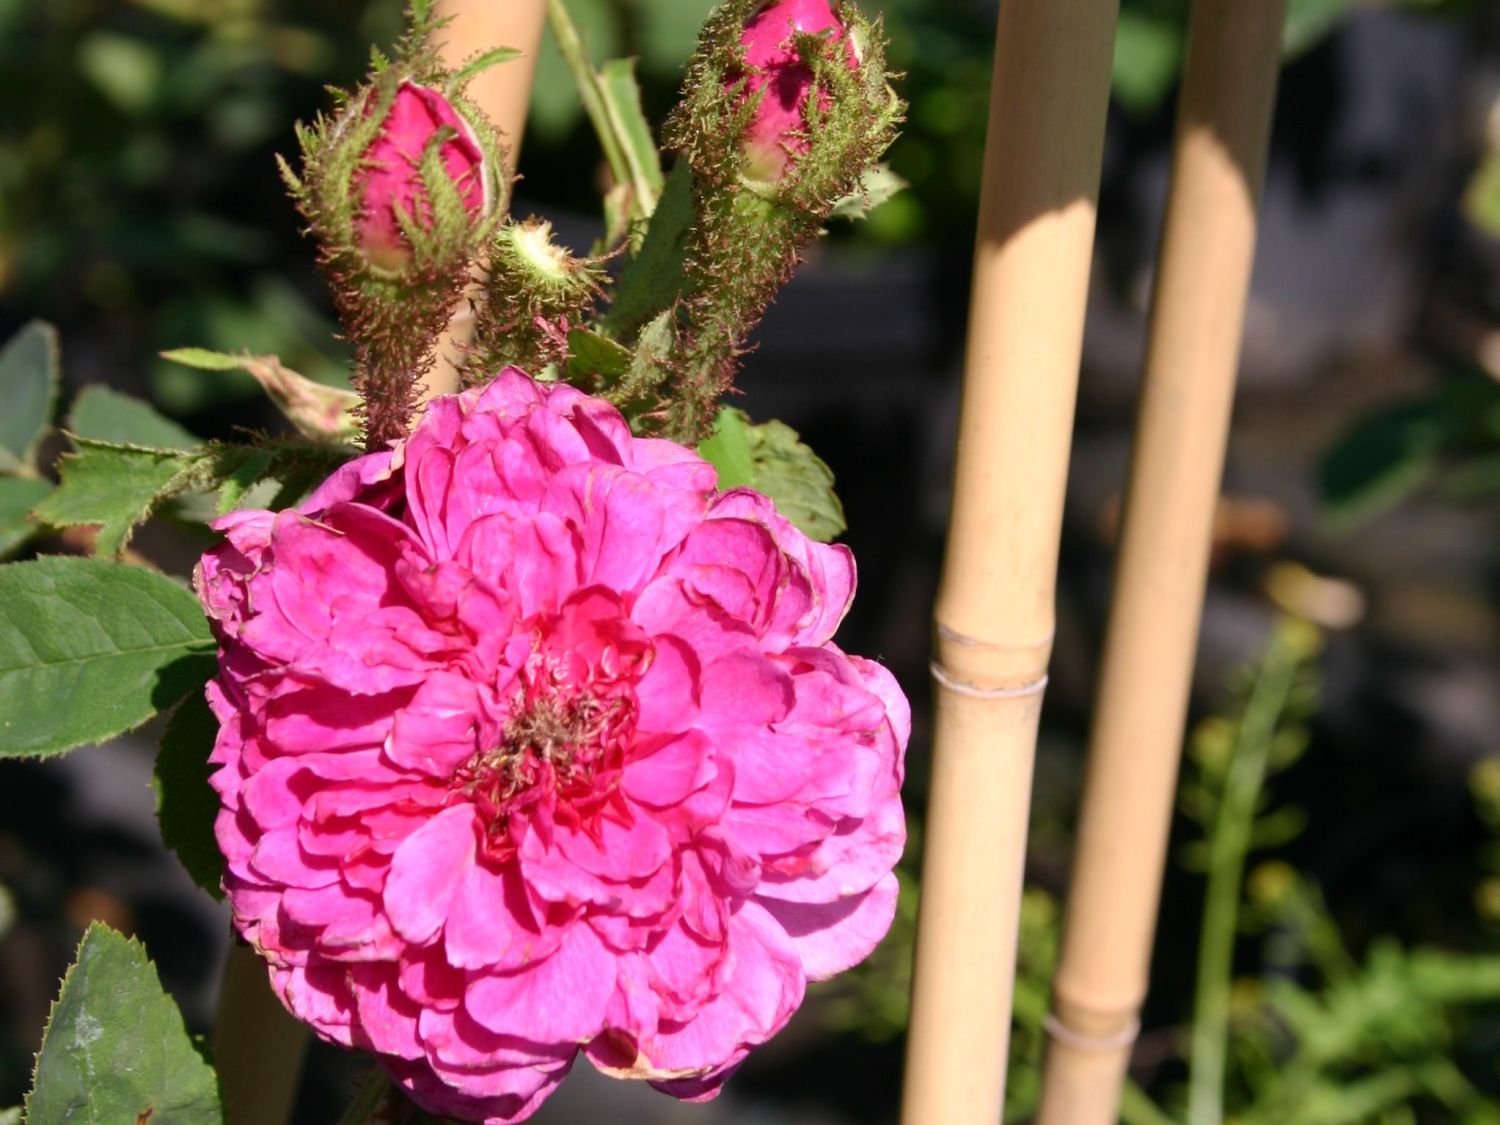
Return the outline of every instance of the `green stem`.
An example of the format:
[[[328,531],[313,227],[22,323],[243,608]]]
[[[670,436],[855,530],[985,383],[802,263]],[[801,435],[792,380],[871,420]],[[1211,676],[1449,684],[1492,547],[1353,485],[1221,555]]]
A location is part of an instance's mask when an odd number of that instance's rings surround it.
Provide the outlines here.
[[[1289,626],[1281,626],[1275,632],[1241,716],[1210,842],[1210,861],[1198,964],[1191,1040],[1188,1119],[1191,1125],[1219,1125],[1223,1120],[1224,1083],[1234,951],[1245,862],[1250,846],[1255,813],[1277,727],[1295,682],[1300,662],[1298,646],[1288,638]]]
[[[599,140],[605,158],[615,182],[636,187],[628,159],[616,136],[600,89],[598,76],[589,61],[580,35],[567,10],[564,0],[548,0],[548,20],[559,49],[574,79],[585,111]]]
[[[213,1058],[220,1078],[227,1125],[284,1125],[290,1119],[309,1038],[309,1028],[289,1015],[270,989],[265,968],[257,953],[236,939],[231,945],[222,978],[221,990],[212,1038]]]

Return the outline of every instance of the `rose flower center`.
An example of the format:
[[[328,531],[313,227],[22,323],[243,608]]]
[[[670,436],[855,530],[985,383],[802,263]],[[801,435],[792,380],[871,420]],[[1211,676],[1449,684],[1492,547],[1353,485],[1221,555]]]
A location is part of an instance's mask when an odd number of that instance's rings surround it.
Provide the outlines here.
[[[566,613],[534,624],[534,644],[495,744],[475,754],[452,778],[453,790],[472,801],[486,825],[492,845],[503,848],[512,817],[523,811],[576,826],[594,815],[617,788],[626,753],[634,736],[637,708],[633,688],[652,658],[650,646],[634,627],[609,616],[601,618]]]

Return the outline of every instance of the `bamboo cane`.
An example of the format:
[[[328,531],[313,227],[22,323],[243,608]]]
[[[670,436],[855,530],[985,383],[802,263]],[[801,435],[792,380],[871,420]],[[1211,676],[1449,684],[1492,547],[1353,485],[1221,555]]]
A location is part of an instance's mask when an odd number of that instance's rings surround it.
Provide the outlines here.
[[[476,52],[499,46],[512,46],[524,52],[520,57],[483,71],[470,81],[468,96],[500,130],[505,147],[504,177],[509,180],[515,173],[546,15],[546,0],[438,0],[438,15],[452,21],[444,28],[440,52],[444,64],[454,68]],[[423,399],[458,390],[457,362],[473,330],[473,311],[466,303],[454,316],[438,349],[438,360],[424,388]]]
[[[1005,0],[997,29],[952,514],[944,573],[935,611],[935,731],[903,1113],[905,1125],[991,1125],[1001,1116],[1029,797],[1037,724],[1052,638],[1056,564],[1097,197],[1117,0]]]
[[[1104,1125],[1113,1121],[1144,996],[1211,541],[1211,527],[1222,468],[1250,274],[1286,0],[1196,0],[1194,6],[1134,453],[1124,508],[1115,597],[1108,627],[1063,945],[1053,996],[1052,1041],[1045,1069],[1040,1125]]]
[[[235,939],[230,946],[223,974],[211,1044],[228,1125],[279,1125],[290,1120],[310,1034],[308,1027],[290,1016],[268,987],[266,967],[252,948]]]

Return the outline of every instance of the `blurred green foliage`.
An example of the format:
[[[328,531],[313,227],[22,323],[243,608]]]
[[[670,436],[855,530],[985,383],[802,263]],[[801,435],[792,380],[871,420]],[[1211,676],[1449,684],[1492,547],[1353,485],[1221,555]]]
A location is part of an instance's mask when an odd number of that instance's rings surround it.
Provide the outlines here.
[[[1384,406],[1356,420],[1324,458],[1319,481],[1327,520],[1334,529],[1345,529],[1387,510],[1424,487],[1436,482],[1441,498],[1453,502],[1466,502],[1494,496],[1500,489],[1500,383],[1486,373],[1466,370],[1446,374],[1432,391]]]
[[[292,148],[292,124],[324,103],[323,84],[357,75],[365,65],[369,39],[387,40],[396,26],[397,5],[325,0],[295,5],[264,0],[157,0],[104,4],[82,0],[3,0],[0,4],[0,68],[6,92],[0,112],[0,294],[19,314],[46,313],[67,336],[84,335],[101,364],[134,367],[157,349],[187,343],[279,353],[301,369],[335,379],[343,368],[291,207],[283,195],[272,160],[273,150]],[[158,398],[178,413],[207,409],[220,399],[204,382],[162,363],[153,372]],[[248,378],[237,386],[242,396],[254,390]]]

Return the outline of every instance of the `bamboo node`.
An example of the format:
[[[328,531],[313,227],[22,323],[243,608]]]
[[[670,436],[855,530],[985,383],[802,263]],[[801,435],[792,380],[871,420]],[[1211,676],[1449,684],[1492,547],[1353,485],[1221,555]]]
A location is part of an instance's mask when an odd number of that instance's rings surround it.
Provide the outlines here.
[[[1053,1013],[1048,1013],[1044,1019],[1044,1028],[1051,1039],[1060,1045],[1087,1052],[1109,1053],[1129,1048],[1139,1036],[1141,1025],[1139,1018],[1132,1018],[1128,1024],[1119,1031],[1105,1035],[1088,1034],[1069,1027]]]
[[[932,676],[938,683],[957,694],[973,698],[990,700],[1023,697],[1042,693],[1047,686],[1048,676],[1044,674],[1034,681],[1015,686],[984,688],[957,678],[947,671],[938,661],[934,660],[929,665]]]
[[[968,648],[986,649],[996,651],[1011,651],[1028,652],[1050,648],[1055,636],[1055,629],[1050,629],[1043,635],[1034,640],[1016,643],[1010,643],[985,640],[959,631],[938,621],[935,627],[939,640]]]

